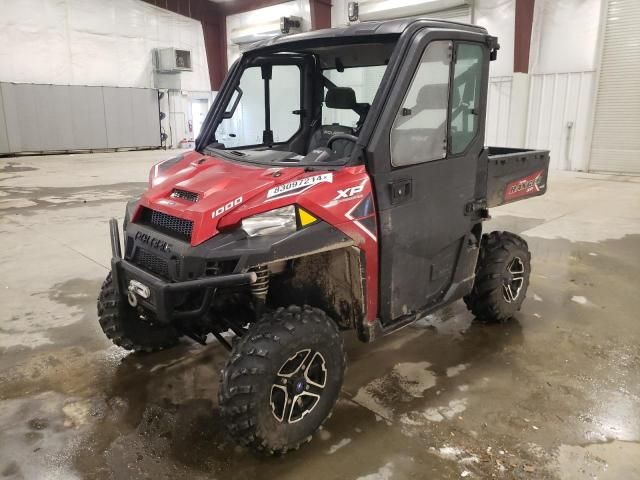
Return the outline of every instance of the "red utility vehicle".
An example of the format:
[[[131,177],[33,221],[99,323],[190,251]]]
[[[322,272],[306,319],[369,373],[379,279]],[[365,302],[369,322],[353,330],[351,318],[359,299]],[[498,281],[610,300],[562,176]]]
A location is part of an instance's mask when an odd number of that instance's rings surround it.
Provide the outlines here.
[[[479,321],[504,321],[520,309],[529,283],[530,255],[525,240],[508,232],[481,233],[490,207],[545,193],[549,152],[485,147],[484,136],[489,61],[497,56],[498,42],[481,27],[427,19],[403,19],[279,37],[254,44],[231,69],[203,126],[194,151],[160,163],[152,169],[147,192],[127,205],[122,246],[117,222],[111,219],[112,270],[102,286],[98,302],[99,323],[112,342],[128,349],[151,352],[174,345],[184,335],[204,344],[210,333],[232,352],[220,379],[219,397],[221,412],[234,438],[255,450],[276,453],[299,447],[322,424],[335,404],[343,379],[345,356],[340,330],[354,329],[361,340],[368,343],[462,297]]]

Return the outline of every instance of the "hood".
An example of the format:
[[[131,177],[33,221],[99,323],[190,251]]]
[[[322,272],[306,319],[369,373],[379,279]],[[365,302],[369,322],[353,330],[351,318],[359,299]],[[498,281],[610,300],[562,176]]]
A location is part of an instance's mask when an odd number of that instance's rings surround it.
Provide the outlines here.
[[[143,207],[193,222],[191,244],[196,245],[210,238],[218,232],[218,223],[221,217],[259,195],[304,174],[304,169],[295,167],[267,167],[235,162],[194,152],[190,152],[157,165],[152,170],[150,177],[150,187],[143,195],[140,200],[136,218],[140,215]]]

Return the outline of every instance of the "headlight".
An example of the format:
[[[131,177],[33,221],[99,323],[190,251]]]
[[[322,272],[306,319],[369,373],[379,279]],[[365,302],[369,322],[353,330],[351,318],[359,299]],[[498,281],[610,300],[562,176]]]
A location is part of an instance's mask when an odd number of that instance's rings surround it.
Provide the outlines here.
[[[296,224],[295,207],[291,205],[289,206],[280,208],[250,217],[242,220],[242,228],[250,237],[274,234],[284,234],[296,232]]]

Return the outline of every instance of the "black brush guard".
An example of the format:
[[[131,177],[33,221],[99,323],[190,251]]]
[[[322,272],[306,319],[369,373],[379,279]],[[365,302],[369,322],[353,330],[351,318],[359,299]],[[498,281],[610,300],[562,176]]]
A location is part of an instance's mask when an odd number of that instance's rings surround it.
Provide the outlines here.
[[[179,282],[169,282],[144,270],[123,258],[122,254],[119,230],[117,220],[113,218],[109,222],[112,253],[111,266],[115,288],[122,300],[128,300],[128,295],[136,295],[136,300],[143,306],[153,312],[160,323],[170,323],[175,320],[201,317],[209,310],[213,297],[216,288],[253,284],[256,280],[256,274],[252,272],[225,275]],[[192,292],[204,291],[200,307],[190,310],[175,310],[172,301],[172,296],[177,293]],[[139,282],[150,289],[150,298],[142,298],[128,288],[132,280]]]

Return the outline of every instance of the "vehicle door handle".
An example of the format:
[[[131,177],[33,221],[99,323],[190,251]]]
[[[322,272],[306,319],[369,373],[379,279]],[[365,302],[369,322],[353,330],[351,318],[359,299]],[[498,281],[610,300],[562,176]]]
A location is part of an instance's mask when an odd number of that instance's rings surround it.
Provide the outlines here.
[[[390,184],[391,192],[391,204],[394,205],[403,202],[410,198],[412,194],[412,179],[404,179],[395,181]]]

